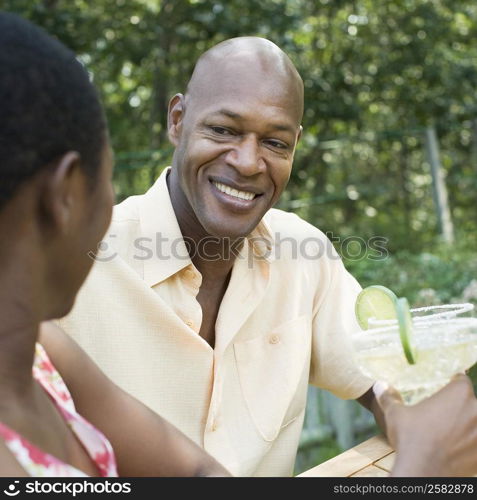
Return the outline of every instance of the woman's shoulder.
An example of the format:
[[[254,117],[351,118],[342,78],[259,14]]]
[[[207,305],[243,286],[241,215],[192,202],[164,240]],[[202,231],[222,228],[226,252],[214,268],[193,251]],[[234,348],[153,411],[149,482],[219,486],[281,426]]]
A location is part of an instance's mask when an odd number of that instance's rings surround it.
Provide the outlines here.
[[[49,380],[54,386],[60,388],[70,399],[72,395],[75,402],[77,395],[73,393],[81,388],[81,384],[76,383],[79,376],[77,363],[84,353],[75,341],[68,336],[62,329],[52,322],[41,322],[35,356],[34,370],[40,375]]]
[[[19,463],[12,453],[3,439],[0,439],[0,477],[27,477],[28,475],[23,467]]]

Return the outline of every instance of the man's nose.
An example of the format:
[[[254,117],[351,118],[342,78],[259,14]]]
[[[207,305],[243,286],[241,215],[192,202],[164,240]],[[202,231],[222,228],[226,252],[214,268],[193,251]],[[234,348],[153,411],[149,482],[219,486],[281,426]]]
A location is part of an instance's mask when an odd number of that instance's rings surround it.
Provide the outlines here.
[[[260,145],[256,137],[249,135],[251,136],[246,136],[228,152],[226,159],[227,163],[235,168],[242,176],[251,176],[263,171],[265,165],[263,159],[260,154]]]

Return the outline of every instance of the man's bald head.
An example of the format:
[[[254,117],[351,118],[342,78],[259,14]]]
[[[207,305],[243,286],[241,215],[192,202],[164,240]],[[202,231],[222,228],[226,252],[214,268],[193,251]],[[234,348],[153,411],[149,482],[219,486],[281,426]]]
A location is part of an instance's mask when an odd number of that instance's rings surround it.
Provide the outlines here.
[[[203,54],[197,63],[185,95],[177,94],[170,100],[168,117],[169,137],[175,148],[169,180],[169,187],[175,210],[182,210],[182,217],[197,234],[213,235],[235,239],[251,233],[266,213],[278,200],[290,177],[295,150],[301,135],[301,123],[303,112],[303,83],[296,69],[286,54],[269,40],[256,37],[239,37],[222,42]]]
[[[303,82],[298,72],[290,59],[279,47],[269,40],[258,37],[238,37],[221,42],[204,53],[197,62],[187,88],[186,97],[192,100],[201,99],[210,94],[214,84],[220,76],[222,81],[236,81],[236,79],[257,79],[268,84],[270,94],[284,93],[292,97],[293,104],[299,121],[301,121],[303,110]]]

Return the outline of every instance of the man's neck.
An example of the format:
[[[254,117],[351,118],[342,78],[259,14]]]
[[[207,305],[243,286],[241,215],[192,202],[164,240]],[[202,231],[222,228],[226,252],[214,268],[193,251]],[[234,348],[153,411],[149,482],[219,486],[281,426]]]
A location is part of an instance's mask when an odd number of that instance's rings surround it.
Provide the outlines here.
[[[214,282],[221,283],[228,279],[238,253],[243,244],[244,238],[239,238],[232,240],[227,237],[212,236],[204,229],[177,183],[170,183],[170,173],[167,177],[167,184],[173,209],[182,235],[186,244],[189,254],[194,265],[202,275],[203,282],[210,283]]]
[[[202,276],[202,280],[204,285],[208,283],[222,283],[228,279],[236,258],[237,253],[243,244],[243,240],[232,242],[227,239],[222,239],[209,236],[201,242],[207,241],[206,245],[199,243],[191,253],[194,266],[198,269]]]

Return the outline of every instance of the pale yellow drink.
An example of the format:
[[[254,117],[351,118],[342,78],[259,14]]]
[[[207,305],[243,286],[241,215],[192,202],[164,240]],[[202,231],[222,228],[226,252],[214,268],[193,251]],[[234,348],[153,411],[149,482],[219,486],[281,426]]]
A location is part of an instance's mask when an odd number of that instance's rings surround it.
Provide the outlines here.
[[[414,404],[429,396],[444,386],[454,374],[465,371],[477,362],[477,318],[454,318],[452,319],[413,323],[412,341],[416,354],[416,364],[409,364],[404,354],[397,325],[358,332],[352,335],[352,339],[356,361],[363,373],[372,379],[384,381],[396,388],[401,394],[406,404]]]

